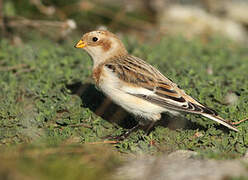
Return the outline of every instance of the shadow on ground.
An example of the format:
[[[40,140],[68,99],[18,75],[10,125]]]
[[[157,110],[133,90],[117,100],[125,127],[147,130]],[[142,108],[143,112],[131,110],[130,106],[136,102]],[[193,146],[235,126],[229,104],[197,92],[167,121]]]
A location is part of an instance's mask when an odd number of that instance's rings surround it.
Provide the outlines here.
[[[74,94],[78,95],[81,99],[83,103],[83,107],[88,108],[92,111],[97,115],[108,121],[113,124],[117,124],[123,128],[129,129],[138,124],[135,120],[134,116],[129,113],[119,106],[114,103],[101,92],[100,91],[96,89],[95,85],[88,83],[82,84],[81,82],[77,82],[77,83],[67,85],[66,87],[71,90],[72,94]],[[168,128],[173,130],[178,129],[187,129],[196,130],[194,129],[206,130],[204,127],[187,119],[182,116],[178,117],[173,117],[167,114],[162,114],[162,116],[161,120],[156,123],[154,127],[159,126],[168,127]]]

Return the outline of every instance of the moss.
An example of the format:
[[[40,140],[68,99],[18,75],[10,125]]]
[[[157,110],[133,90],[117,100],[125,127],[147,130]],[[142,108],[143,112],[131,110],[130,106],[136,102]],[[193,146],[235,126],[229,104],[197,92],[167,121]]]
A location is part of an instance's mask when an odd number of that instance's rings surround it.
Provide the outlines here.
[[[19,47],[13,46],[6,39],[0,42],[0,129],[0,144],[13,146],[14,152],[18,152],[21,145],[26,144],[33,144],[38,145],[43,144],[47,147],[75,143],[79,145],[92,142],[102,142],[104,137],[110,135],[118,135],[135,124],[134,118],[107,99],[91,83],[91,61],[87,54],[73,48],[72,43],[56,44],[48,40],[35,37],[35,41],[26,43]],[[142,58],[146,58],[148,62],[159,68],[161,72],[180,85],[188,93],[204,104],[216,110],[221,116],[234,122],[248,117],[248,83],[247,79],[248,59],[248,49],[217,37],[206,42],[196,39],[189,41],[180,37],[166,37],[156,44],[135,44],[131,39],[125,38],[125,44],[132,43],[131,53]],[[164,115],[162,120],[148,136],[141,130],[132,134],[125,141],[110,146],[116,151],[122,153],[155,154],[167,153],[179,149],[188,149],[197,151],[202,158],[227,159],[241,157],[246,151],[248,142],[247,121],[238,126],[239,132],[230,131],[208,119],[195,115],[185,115],[177,118]],[[42,160],[31,157],[20,157],[25,165],[23,170],[36,166],[34,172],[42,174],[46,172],[47,176],[53,178],[61,173],[68,174],[70,170],[66,164],[74,164],[78,160],[72,155],[61,158],[50,156]],[[225,105],[224,98],[230,92],[235,93],[238,98],[237,104]],[[77,167],[86,167],[81,173],[71,174],[76,176],[86,171],[91,167],[90,163],[78,162]],[[102,170],[92,170],[92,180],[95,174]],[[19,166],[15,160],[15,166]],[[212,72],[208,73],[209,67]],[[96,152],[101,154],[100,150]]]
[[[5,161],[6,163],[0,165],[0,171],[1,177],[5,177],[5,179],[74,179],[90,179],[88,180],[98,179],[100,174],[102,179],[112,179],[111,176],[112,171],[121,165],[122,163],[115,152],[111,148],[107,146],[103,146],[95,145],[94,147],[90,147],[86,145],[82,146],[77,145],[48,146],[41,145],[37,146],[30,146],[20,146],[17,148],[12,147],[1,149],[1,153],[0,157],[1,161]],[[104,150],[104,154],[100,153]],[[10,155],[9,151],[13,152]]]

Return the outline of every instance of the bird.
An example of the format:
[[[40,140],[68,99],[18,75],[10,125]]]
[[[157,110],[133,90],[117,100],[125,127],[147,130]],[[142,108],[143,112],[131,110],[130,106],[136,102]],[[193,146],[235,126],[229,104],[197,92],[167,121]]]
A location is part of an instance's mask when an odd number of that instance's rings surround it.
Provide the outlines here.
[[[149,129],[153,126],[155,122],[161,119],[161,114],[166,112],[176,116],[180,115],[182,113],[189,113],[201,115],[219,123],[234,131],[238,131],[238,129],[233,126],[226,120],[219,116],[216,111],[202,104],[189,95],[175,83],[164,75],[157,69],[142,59],[129,54],[121,40],[114,34],[106,30],[96,30],[84,34],[80,40],[73,47],[85,50],[91,58],[93,62],[92,75],[96,85],[107,97],[130,113],[136,116],[151,122]]]

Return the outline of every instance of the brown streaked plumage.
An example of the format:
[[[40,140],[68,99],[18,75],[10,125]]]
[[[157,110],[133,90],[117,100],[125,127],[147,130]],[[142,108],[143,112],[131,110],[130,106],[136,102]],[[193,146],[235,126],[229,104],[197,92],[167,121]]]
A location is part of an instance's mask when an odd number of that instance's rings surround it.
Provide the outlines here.
[[[166,78],[160,73],[150,65],[145,63],[137,58],[129,55],[125,56],[120,59],[114,59],[104,64],[107,68],[111,67],[112,72],[116,74],[119,79],[126,83],[130,86],[142,87],[146,89],[154,91],[154,93],[165,100],[171,100],[178,103],[185,103],[192,102],[187,106],[181,106],[176,108],[176,110],[187,111],[193,111],[193,113],[197,113],[198,110],[200,113],[206,111],[216,116],[216,112],[205,107],[187,95],[180,89],[173,82]],[[157,104],[162,103],[160,102],[153,102]],[[165,107],[170,109],[170,106]],[[176,107],[171,107],[173,110]],[[148,100],[150,101],[151,96]],[[144,98],[146,97],[141,97]]]
[[[93,74],[93,78],[97,86],[98,84],[99,86],[99,81],[101,76],[102,70],[102,66],[104,65],[101,65],[99,66],[95,68],[94,67]]]
[[[222,118],[213,110],[203,105],[188,95],[174,83],[163,75],[155,68],[141,59],[128,54],[124,46],[117,36],[107,31],[93,31],[84,35],[81,40],[77,43],[76,47],[85,49],[93,59],[93,77],[98,87],[115,102],[131,113],[148,119],[156,122],[161,117],[160,114],[166,111],[176,115],[180,112],[186,112],[199,114],[218,122],[231,129],[237,131],[238,130]]]

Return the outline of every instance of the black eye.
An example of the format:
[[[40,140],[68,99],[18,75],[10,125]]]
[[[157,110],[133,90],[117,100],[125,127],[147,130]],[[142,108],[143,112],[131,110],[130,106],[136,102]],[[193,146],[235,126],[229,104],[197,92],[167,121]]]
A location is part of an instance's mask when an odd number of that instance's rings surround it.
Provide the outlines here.
[[[94,42],[95,42],[99,39],[97,37],[93,37],[92,40]]]

